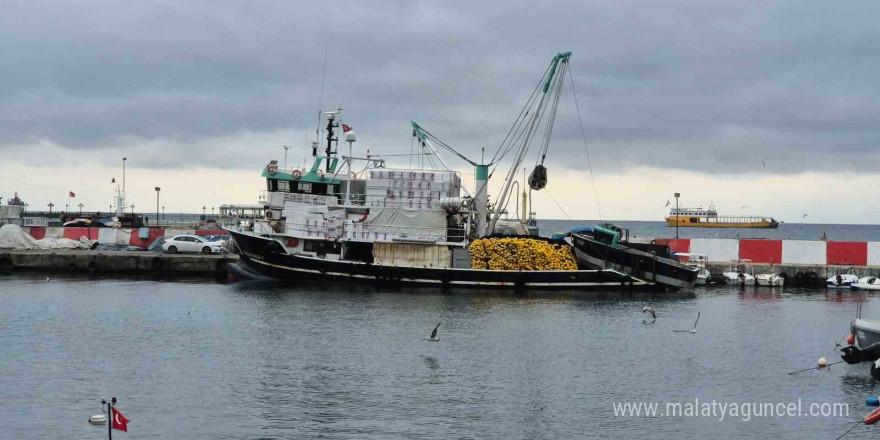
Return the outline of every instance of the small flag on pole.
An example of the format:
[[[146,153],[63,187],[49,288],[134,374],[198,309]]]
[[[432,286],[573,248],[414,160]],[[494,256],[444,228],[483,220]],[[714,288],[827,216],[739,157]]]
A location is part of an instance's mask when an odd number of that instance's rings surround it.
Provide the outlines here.
[[[73,198],[75,197],[75,193],[71,191],[69,193],[69,197]]]
[[[345,124],[343,124],[343,130],[344,132],[348,132],[352,130],[351,127]]]
[[[112,428],[122,431],[127,432],[127,423],[130,421],[124,417],[124,415],[115,408],[112,408],[113,417],[112,418]]]

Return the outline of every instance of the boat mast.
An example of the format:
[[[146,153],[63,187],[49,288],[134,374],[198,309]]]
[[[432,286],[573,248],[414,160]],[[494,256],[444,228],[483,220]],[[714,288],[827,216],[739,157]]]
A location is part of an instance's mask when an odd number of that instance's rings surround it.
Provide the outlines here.
[[[535,111],[529,121],[529,125],[524,136],[516,155],[514,157],[514,161],[505,179],[501,195],[496,201],[495,211],[485,230],[481,232],[481,236],[491,235],[501,214],[519,167],[528,151],[531,141],[534,136],[541,119],[542,114],[548,103],[552,101],[555,105],[559,104],[557,99],[548,99],[551,94],[549,94],[556,70],[560,63],[567,64],[572,52],[565,52],[559,53],[552,59],[547,77],[542,89],[542,94]],[[554,92],[558,93],[558,87],[554,87]],[[551,117],[549,124],[553,122]]]

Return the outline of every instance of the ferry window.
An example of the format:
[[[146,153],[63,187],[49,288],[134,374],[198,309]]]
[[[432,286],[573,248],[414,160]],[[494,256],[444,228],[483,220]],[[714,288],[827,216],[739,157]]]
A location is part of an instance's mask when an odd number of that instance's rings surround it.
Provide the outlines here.
[[[290,192],[289,183],[288,181],[284,180],[279,180],[278,183],[278,191],[283,192]]]
[[[297,185],[297,190],[300,192],[307,193],[311,193],[312,191],[312,185],[311,183],[299,182]]]
[[[698,223],[699,221],[699,219],[695,218],[690,218],[690,223]]]

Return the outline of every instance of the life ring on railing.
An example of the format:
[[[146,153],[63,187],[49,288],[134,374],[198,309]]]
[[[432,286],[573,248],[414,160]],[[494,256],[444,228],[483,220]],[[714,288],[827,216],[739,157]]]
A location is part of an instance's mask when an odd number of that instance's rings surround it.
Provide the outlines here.
[[[266,211],[265,215],[267,219],[271,220],[273,219],[273,215],[272,211]]]
[[[297,170],[293,170],[291,174],[292,178],[296,180],[300,179],[302,177],[302,173],[300,170],[296,169]]]

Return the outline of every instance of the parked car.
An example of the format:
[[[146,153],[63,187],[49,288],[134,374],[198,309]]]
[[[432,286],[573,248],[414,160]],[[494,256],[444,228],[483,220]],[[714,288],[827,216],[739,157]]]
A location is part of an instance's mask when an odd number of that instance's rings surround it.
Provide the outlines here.
[[[167,238],[162,247],[165,252],[173,254],[178,253],[200,253],[205,254],[222,253],[223,241],[209,241],[199,236],[193,235],[179,235],[168,239]]]

